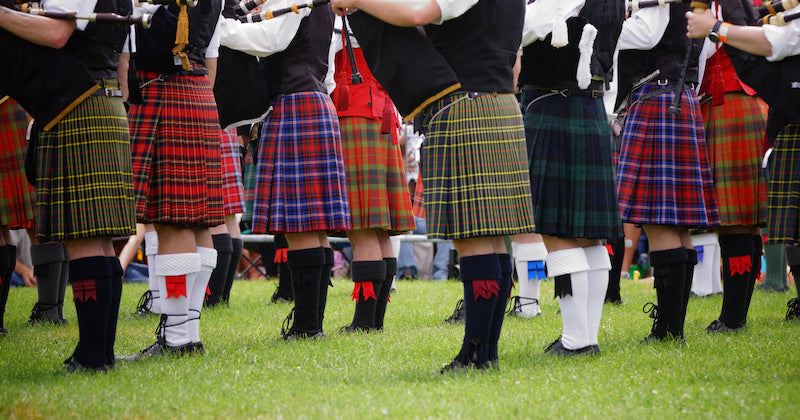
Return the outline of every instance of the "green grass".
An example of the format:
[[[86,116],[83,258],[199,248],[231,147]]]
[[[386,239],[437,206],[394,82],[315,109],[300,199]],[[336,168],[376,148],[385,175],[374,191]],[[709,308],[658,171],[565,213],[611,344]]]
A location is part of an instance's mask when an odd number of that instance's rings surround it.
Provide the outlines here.
[[[436,371],[456,354],[464,327],[440,325],[462,293],[458,282],[400,282],[388,310],[385,333],[339,336],[336,331],[352,319],[351,282],[338,279],[330,293],[326,320],[327,340],[288,343],[277,340],[280,325],[291,306],[268,304],[275,281],[236,281],[230,307],[204,310],[201,329],[206,355],[122,364],[107,374],[55,374],[78,340],[73,304],[64,308],[70,323],[67,327],[29,326],[25,322],[37,295],[34,289],[12,289],[6,316],[9,335],[0,339],[0,418],[549,418],[671,418],[681,414],[693,418],[795,418],[800,407],[800,323],[785,323],[786,301],[795,294],[768,294],[755,292],[747,332],[709,337],[702,330],[718,315],[722,296],[691,300],[686,324],[688,348],[668,343],[641,345],[638,341],[649,333],[651,322],[640,308],[655,295],[651,284],[623,282],[624,306],[605,306],[600,341],[603,354],[593,358],[558,358],[542,356],[542,348],[559,335],[561,326],[551,281],[542,284],[544,316],[536,319],[506,319],[500,345],[501,371],[440,376]],[[146,285],[125,284],[116,349],[118,354],[132,353],[152,343],[157,318],[135,319],[128,317]]]

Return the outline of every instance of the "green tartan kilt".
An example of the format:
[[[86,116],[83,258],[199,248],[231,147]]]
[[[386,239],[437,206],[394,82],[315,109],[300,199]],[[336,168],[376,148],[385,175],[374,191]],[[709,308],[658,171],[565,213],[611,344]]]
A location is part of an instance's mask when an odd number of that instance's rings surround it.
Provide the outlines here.
[[[100,96],[91,96],[82,102],[49,131],[40,133],[37,155],[36,234],[40,242],[104,237],[127,236],[135,234],[135,219],[129,134],[127,114],[120,98]]]

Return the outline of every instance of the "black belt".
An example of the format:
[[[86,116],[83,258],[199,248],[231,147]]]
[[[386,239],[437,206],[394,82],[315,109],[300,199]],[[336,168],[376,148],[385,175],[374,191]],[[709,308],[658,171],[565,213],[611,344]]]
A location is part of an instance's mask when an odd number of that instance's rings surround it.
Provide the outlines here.
[[[595,98],[602,98],[605,93],[603,86],[603,82],[601,81],[593,80],[587,89],[581,89],[574,85],[567,85],[552,87],[542,87],[530,85],[522,85],[521,89],[525,90],[536,91],[536,90],[549,92],[552,93],[557,93],[565,97],[571,96],[575,96]]]
[[[118,89],[108,88],[100,88],[91,93],[91,96],[95,96],[118,97],[122,97],[123,95],[122,91]]]

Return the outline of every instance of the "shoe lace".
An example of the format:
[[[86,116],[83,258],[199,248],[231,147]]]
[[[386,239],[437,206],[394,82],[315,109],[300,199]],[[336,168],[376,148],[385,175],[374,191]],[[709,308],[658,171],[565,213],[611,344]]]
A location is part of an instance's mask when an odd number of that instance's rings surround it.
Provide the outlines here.
[[[282,338],[287,338],[292,332],[292,328],[291,330],[290,325],[292,321],[295,310],[295,308],[293,307],[282,323],[281,332]]]
[[[538,305],[539,303],[538,299],[518,296],[512,296],[509,300],[510,307],[504,312],[508,315],[514,315],[522,312],[522,308],[525,306],[536,304]],[[522,303],[523,299],[528,301],[526,303]]]
[[[150,303],[153,299],[151,290],[148,290],[143,293],[138,302],[136,308],[137,313],[149,311]]]
[[[463,309],[463,305],[464,303],[463,299],[459,299],[457,303],[454,311],[452,315],[445,320],[445,322],[450,323],[452,323],[457,321],[463,318],[463,314],[462,316],[461,311]]]
[[[800,315],[800,298],[793,298],[788,301],[787,306],[787,318]]]
[[[659,317],[659,307],[652,302],[648,302],[643,305],[642,309],[643,313],[649,314],[650,318],[654,319],[653,325],[651,328],[651,334],[655,333],[656,326],[656,322]]]
[[[545,353],[546,352],[550,350],[552,348],[559,342],[561,341],[562,337],[560,334],[557,339],[556,339],[551,343],[544,348]]]

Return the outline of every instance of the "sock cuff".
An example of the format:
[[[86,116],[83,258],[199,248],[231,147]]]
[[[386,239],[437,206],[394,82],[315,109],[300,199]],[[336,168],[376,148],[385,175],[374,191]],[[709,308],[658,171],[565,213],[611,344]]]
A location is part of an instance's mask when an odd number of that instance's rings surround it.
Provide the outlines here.
[[[276,249],[281,249],[288,248],[288,241],[287,241],[285,236],[283,235],[274,235],[274,242]]]
[[[788,266],[795,266],[800,265],[800,246],[796,245],[786,245],[785,250]]]
[[[470,282],[474,280],[491,280],[489,279],[499,280],[502,276],[500,262],[498,258],[498,254],[486,254],[482,255],[478,255],[459,258],[461,282]]]
[[[548,277],[554,277],[562,275],[588,271],[589,265],[586,254],[583,248],[572,248],[551,252],[547,254],[545,265]]]
[[[505,275],[505,274],[512,275],[514,268],[511,256],[508,254],[498,254],[498,261],[499,259],[501,273]]]
[[[764,245],[762,236],[760,235],[751,235],[752,237],[754,252],[752,252],[756,255],[764,255],[763,250],[763,245]]]
[[[30,247],[31,260],[33,265],[39,265],[48,263],[65,261],[65,249],[62,243],[47,243],[43,244],[35,244]]]
[[[325,265],[329,265],[332,266],[335,264],[335,260],[334,253],[333,249],[329,247],[323,247],[323,249],[325,256]]]
[[[376,261],[355,261],[351,264],[352,276],[353,282],[383,282],[386,278],[386,266],[384,260],[378,260]]]
[[[718,233],[705,233],[701,234],[691,235],[690,239],[691,239],[692,246],[701,246],[718,245],[719,241]]]
[[[548,253],[544,243],[539,242],[537,243],[518,243],[514,252],[514,258],[519,261],[544,261]]]
[[[69,281],[71,282],[91,279],[106,278],[110,278],[112,274],[112,268],[106,256],[92,256],[77,259],[70,262],[69,269]]]
[[[242,238],[231,238],[232,249],[232,253],[241,253],[241,252],[243,248],[243,244],[244,242]]]
[[[111,270],[112,277],[119,278],[124,275],[124,271],[122,267],[121,263],[118,257],[106,257],[109,263]]]
[[[219,253],[232,253],[233,249],[231,234],[225,233],[223,234],[216,234],[211,236],[214,249]]]
[[[287,262],[291,270],[292,269],[299,269],[307,267],[320,266],[324,265],[326,257],[322,247],[317,247],[313,248],[296,250],[291,250],[287,251]]]
[[[201,267],[209,267],[212,271],[217,265],[218,250],[213,248],[201,247],[196,247],[198,255],[199,253],[201,263]]]
[[[392,257],[393,258],[385,258],[383,259],[386,264],[386,276],[388,277],[392,276],[392,277],[396,275],[398,271],[397,259]]]
[[[158,254],[158,249],[159,245],[158,236],[156,231],[149,231],[144,233],[145,247],[145,255],[154,255]]]
[[[601,245],[593,246],[585,247],[584,250],[590,271],[611,270],[611,260],[606,247]]]
[[[688,255],[685,247],[649,252],[650,262],[653,267],[669,265],[679,263],[683,263],[687,261]]]
[[[727,258],[741,256],[748,256],[754,254],[752,235],[748,234],[736,234],[732,235],[723,235],[719,237],[719,242],[721,250],[721,258]]]
[[[155,256],[156,263],[156,267],[155,271],[157,276],[173,276],[182,275],[190,273],[198,273],[201,269],[201,256],[197,253],[184,253],[180,254],[160,254]]]
[[[692,266],[697,265],[699,261],[699,253],[693,248],[690,249],[688,248],[686,249],[687,259],[687,263]]]

